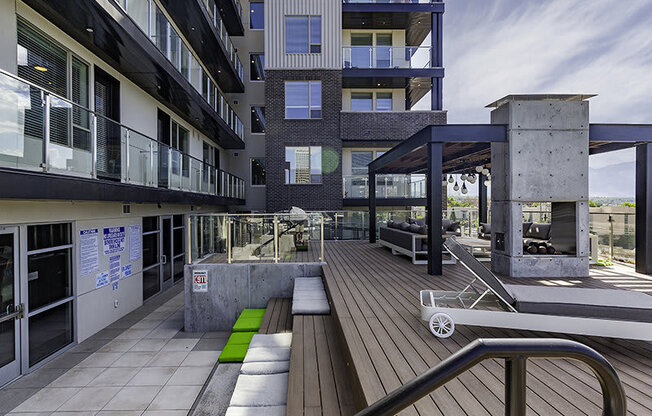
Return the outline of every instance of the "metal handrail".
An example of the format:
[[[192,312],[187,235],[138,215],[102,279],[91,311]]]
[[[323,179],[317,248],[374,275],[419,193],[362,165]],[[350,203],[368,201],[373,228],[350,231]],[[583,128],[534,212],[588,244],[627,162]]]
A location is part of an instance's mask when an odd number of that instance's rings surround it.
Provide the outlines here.
[[[556,358],[577,360],[589,366],[600,383],[603,397],[603,416],[624,416],[626,412],[626,396],[622,385],[614,368],[600,353],[585,345],[574,341],[562,339],[477,339],[443,361],[356,414],[356,416],[376,416],[393,415],[410,406],[420,399],[428,395],[451,380],[487,359],[505,359],[505,416],[524,416],[526,412],[526,363],[529,358]]]

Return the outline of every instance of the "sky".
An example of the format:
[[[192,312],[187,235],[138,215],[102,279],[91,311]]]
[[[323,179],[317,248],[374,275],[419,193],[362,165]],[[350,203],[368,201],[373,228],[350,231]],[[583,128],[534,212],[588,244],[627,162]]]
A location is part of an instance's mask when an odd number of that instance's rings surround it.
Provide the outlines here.
[[[594,123],[652,123],[652,0],[629,0],[617,2],[602,0],[451,0],[446,2],[444,18],[444,108],[448,110],[448,123],[489,123],[489,110],[483,106],[507,94],[548,93],[599,94],[590,100],[590,121]],[[629,149],[590,157],[590,196],[634,197],[634,150]],[[427,96],[417,106],[427,108],[431,99]]]

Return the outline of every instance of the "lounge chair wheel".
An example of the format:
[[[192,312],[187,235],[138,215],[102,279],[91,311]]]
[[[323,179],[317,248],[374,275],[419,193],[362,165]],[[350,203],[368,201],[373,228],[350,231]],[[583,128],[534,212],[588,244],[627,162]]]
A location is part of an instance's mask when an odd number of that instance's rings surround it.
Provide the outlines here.
[[[454,322],[450,316],[444,313],[436,313],[432,315],[429,321],[429,327],[431,331],[436,337],[441,338],[447,338],[451,336],[454,332],[455,326]]]

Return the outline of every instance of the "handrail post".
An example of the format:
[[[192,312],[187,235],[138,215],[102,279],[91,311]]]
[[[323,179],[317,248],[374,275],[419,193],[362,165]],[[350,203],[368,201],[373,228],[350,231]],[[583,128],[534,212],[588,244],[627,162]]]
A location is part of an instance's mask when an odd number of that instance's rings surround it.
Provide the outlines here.
[[[324,218],[323,214],[320,214],[320,261],[323,262],[325,261],[324,256]]]
[[[227,226],[227,263],[230,264],[232,263],[231,241],[231,218],[227,216],[227,222],[226,220]]]
[[[274,236],[273,234],[274,254],[274,262],[278,264],[279,256],[279,250],[278,229],[278,217],[274,215],[273,222],[273,230]]]
[[[149,151],[150,155],[149,162],[150,167],[149,171],[150,183],[151,186],[155,186],[154,179],[154,142],[150,140],[149,145]]]
[[[44,172],[47,172],[49,169],[49,158],[50,136],[51,131],[50,128],[50,109],[51,99],[49,94],[44,94],[43,101],[43,132],[44,136],[43,141],[43,162],[42,167]]]
[[[192,219],[190,215],[188,215],[187,218],[187,245],[186,243],[187,249],[186,247],[187,253],[187,264],[192,264],[192,234],[193,236],[192,229]]]
[[[97,177],[97,116],[93,113],[91,116],[91,146],[92,158],[91,165],[92,177],[96,179]]]
[[[125,162],[126,168],[125,175],[126,183],[130,183],[130,131],[127,129],[125,129]]]
[[[520,356],[519,357],[509,358],[505,359],[505,416],[526,416],[526,395],[527,391],[526,384],[527,375],[526,368],[527,358]]]

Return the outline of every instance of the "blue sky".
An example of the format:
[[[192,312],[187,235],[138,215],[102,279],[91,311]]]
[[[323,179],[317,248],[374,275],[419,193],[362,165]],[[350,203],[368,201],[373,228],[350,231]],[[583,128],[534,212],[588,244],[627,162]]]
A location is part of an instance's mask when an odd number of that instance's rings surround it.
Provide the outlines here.
[[[485,105],[505,95],[515,93],[586,93],[599,95],[590,100],[590,122],[652,123],[652,0],[629,0],[617,2],[602,0],[451,0],[446,3],[444,35],[444,63],[446,70],[444,81],[444,106],[448,111],[448,123],[488,123],[489,111]],[[590,179],[592,196],[634,196],[634,153],[632,149],[591,157],[590,166],[592,170]],[[600,175],[591,180],[596,170],[608,173],[623,186],[603,186]],[[429,103],[429,96],[419,106]]]

